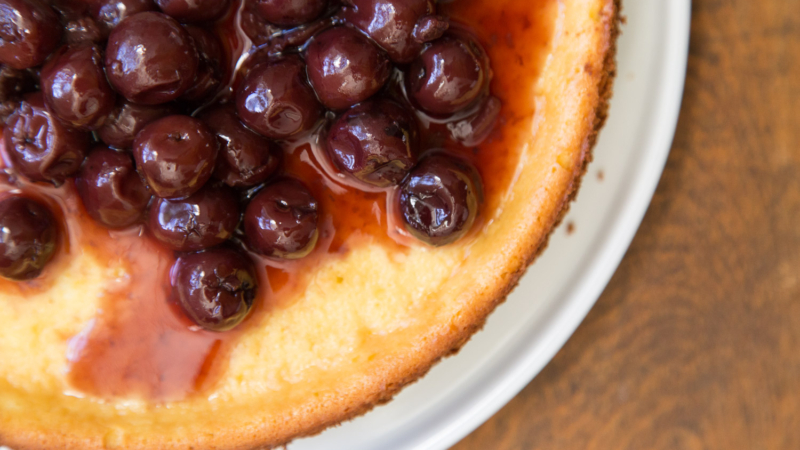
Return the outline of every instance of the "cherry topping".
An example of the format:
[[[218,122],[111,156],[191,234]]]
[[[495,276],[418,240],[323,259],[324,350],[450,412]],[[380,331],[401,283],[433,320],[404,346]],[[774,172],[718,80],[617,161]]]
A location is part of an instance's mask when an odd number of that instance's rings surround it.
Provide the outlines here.
[[[97,131],[98,137],[109,146],[119,149],[126,149],[132,147],[136,135],[148,124],[158,119],[178,113],[174,104],[150,105],[141,105],[122,100],[117,104]]]
[[[60,185],[64,180],[77,172],[83,162],[89,142],[89,134],[68,128],[58,120],[46,107],[41,93],[33,93],[26,96],[15,113],[8,118],[3,134],[6,150],[13,166],[20,174],[33,181],[49,181]]]
[[[476,169],[465,161],[439,153],[434,153],[422,159],[418,166],[413,169],[401,186],[400,193],[398,197],[400,209],[406,230],[420,240],[434,246],[441,246],[454,242],[465,234],[473,224],[478,212],[479,204],[482,200],[482,183]]]
[[[434,0],[345,0],[346,6],[344,11],[346,20],[362,30],[387,51],[391,59],[398,63],[409,63],[415,58],[422,48],[422,43],[415,39],[414,34],[415,27],[420,20],[427,16],[435,13]]]
[[[320,16],[325,10],[327,6],[328,0],[256,0],[256,8],[259,14],[265,19],[270,22],[280,26],[287,27],[300,25],[310,21]]]
[[[219,248],[181,256],[174,264],[172,274],[173,295],[188,317],[201,327],[213,331],[226,331],[235,327],[243,321],[250,311],[258,290],[258,283],[252,261],[242,252],[228,248]]]
[[[333,124],[327,135],[326,144],[327,153],[338,169],[366,183],[381,187],[398,184],[416,163],[419,143],[418,127],[412,115],[399,105],[386,99],[378,99],[358,105],[340,116]]]
[[[433,115],[449,115],[468,107],[480,96],[487,84],[487,74],[484,51],[474,40],[449,35],[430,44],[412,64],[406,78],[408,93],[411,98],[420,108]]]
[[[154,236],[173,250],[182,251],[195,251],[221,244],[232,236],[240,220],[239,202],[231,189],[223,185],[214,187],[209,185],[184,200],[157,199],[152,203],[149,213],[149,227]]]
[[[51,111],[60,119],[75,128],[92,129],[102,122],[114,106],[116,96],[108,84],[103,68],[101,52],[97,46],[87,45],[73,48],[63,47],[46,62],[41,73],[41,85],[45,100]]]
[[[391,65],[385,53],[360,32],[348,27],[336,27],[323,32],[314,38],[307,50],[306,58],[309,80],[322,103],[331,110],[344,109],[369,98],[381,89],[390,76]]]
[[[98,147],[92,151],[86,159],[75,181],[78,192],[89,215],[99,222],[110,228],[123,228],[137,223],[143,216],[151,196],[136,171],[130,154],[112,150],[106,147]]]
[[[138,168],[156,196],[166,198],[184,198],[196,192],[211,178],[218,152],[218,143],[216,137],[202,121],[188,116],[172,115],[148,124],[135,138],[133,150]]]
[[[0,201],[0,265],[0,276],[14,280],[27,280],[36,278],[55,253],[58,234],[56,220],[51,212],[45,205],[27,198],[16,196],[11,196]]]
[[[150,11],[154,11],[156,7],[152,0],[97,0],[92,5],[91,11],[93,16],[98,24],[106,35],[121,22],[126,18],[142,12]]]
[[[450,26],[449,20],[442,16],[432,15],[430,16],[426,16],[420,19],[415,26],[413,32],[413,37],[416,42],[421,43],[431,42],[443,36]]]
[[[232,105],[225,105],[213,109],[202,114],[201,119],[216,133],[220,146],[220,150],[215,169],[214,176],[228,185],[234,187],[251,187],[262,183],[276,171],[281,159],[281,152],[277,145],[253,132],[247,128],[240,122]]]
[[[72,45],[100,43],[104,41],[104,33],[93,18],[86,16],[71,20],[64,26],[65,38],[67,44]]]
[[[155,0],[156,3],[163,12],[182,22],[196,22],[211,21],[220,17],[227,9],[231,0]]]
[[[130,101],[146,104],[161,104],[175,99],[191,88],[199,63],[199,58],[191,37],[188,33],[177,21],[166,15],[154,12],[143,12],[127,18],[114,28],[109,37],[106,52],[105,66],[109,81],[113,87]]]
[[[195,79],[191,87],[183,94],[182,99],[195,102],[199,102],[204,100],[211,95],[216,92],[221,83],[223,76],[223,62],[224,54],[221,42],[215,34],[208,30],[195,25],[186,25],[185,28],[192,38],[199,55],[199,64]]]
[[[318,239],[318,205],[316,200],[304,184],[294,179],[284,178],[266,186],[251,200],[244,214],[244,230],[249,244],[255,251],[267,256],[291,259],[303,258],[312,251]]]
[[[297,57],[291,56],[274,61],[258,64],[250,71],[237,92],[236,99],[237,110],[242,121],[251,128],[266,137],[276,139],[286,138],[310,130],[321,116],[321,107],[312,89],[307,83],[304,63]]]
[[[36,66],[42,63],[57,46],[61,38],[63,30],[59,25],[57,13],[41,0],[0,0],[0,63],[8,65],[16,69],[24,69]]]

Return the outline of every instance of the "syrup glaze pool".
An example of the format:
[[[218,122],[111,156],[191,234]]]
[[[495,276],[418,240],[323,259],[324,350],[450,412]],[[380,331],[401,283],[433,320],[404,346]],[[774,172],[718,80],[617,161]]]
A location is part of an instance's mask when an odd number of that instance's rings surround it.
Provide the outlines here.
[[[399,253],[418,243],[403,232],[390,201],[392,193],[385,190],[363,190],[337,175],[319,148],[319,133],[301,142],[285,143],[282,172],[304,181],[320,203],[320,239],[313,253],[303,260],[276,261],[255,256],[260,284],[252,314],[233,332],[217,333],[201,330],[188,320],[170,298],[170,269],[177,256],[164,248],[139,227],[121,231],[110,231],[89,220],[71,181],[58,188],[6,180],[6,190],[15,189],[50,203],[62,224],[63,237],[56,261],[46,268],[42,278],[26,283],[0,282],[0,293],[48,289],[48,284],[76,252],[91,252],[100,261],[118,261],[128,275],[106,289],[95,318],[87,323],[82,333],[69,339],[68,370],[72,390],[103,398],[143,398],[159,401],[177,400],[206,392],[223,372],[231,347],[275,308],[287,307],[286,300],[303,291],[309,272],[361,245],[381,245]],[[541,72],[552,39],[557,0],[516,0],[497,3],[491,0],[460,0],[438,5],[440,12],[474,31],[489,54],[494,75],[491,92],[503,102],[499,122],[487,141],[477,147],[466,147],[446,139],[447,126],[421,115],[423,150],[441,146],[473,163],[483,177],[485,200],[471,234],[479,233],[485,222],[491,220],[513,178],[518,159],[513,143],[520,133],[529,133],[527,120],[532,114],[534,93],[521,91],[519,86],[525,86]],[[231,37],[224,42],[234,68],[239,55],[252,47],[236,24],[235,15],[221,21],[217,31],[222,35]]]

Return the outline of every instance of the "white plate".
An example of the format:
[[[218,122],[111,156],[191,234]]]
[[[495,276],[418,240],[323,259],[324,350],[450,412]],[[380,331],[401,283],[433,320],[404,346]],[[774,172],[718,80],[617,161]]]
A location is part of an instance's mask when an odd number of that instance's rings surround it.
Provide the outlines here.
[[[569,236],[563,228],[556,231],[547,250],[529,271],[513,294],[491,316],[484,330],[475,336],[458,355],[439,364],[423,379],[406,389],[390,403],[362,417],[314,437],[292,443],[288,450],[441,450],[453,445],[490,417],[522,389],[552,358],[578,326],[600,295],[628,247],[648,206],[660,176],[671,145],[682,95],[687,57],[690,17],[690,0],[627,0],[623,12],[628,17],[618,47],[618,75],[609,119],[595,151],[595,160],[585,178],[578,199],[564,223],[575,223],[575,231]],[[598,170],[603,172],[603,182],[597,177]]]

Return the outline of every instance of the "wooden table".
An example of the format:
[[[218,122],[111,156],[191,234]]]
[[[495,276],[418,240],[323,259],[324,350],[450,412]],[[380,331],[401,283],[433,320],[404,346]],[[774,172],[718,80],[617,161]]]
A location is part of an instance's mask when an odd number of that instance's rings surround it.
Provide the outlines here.
[[[666,169],[646,218],[622,264],[592,312],[552,363],[503,410],[453,449],[460,450],[551,449],[612,450],[707,449],[800,449],[800,0],[695,0],[687,83],[677,133]]]

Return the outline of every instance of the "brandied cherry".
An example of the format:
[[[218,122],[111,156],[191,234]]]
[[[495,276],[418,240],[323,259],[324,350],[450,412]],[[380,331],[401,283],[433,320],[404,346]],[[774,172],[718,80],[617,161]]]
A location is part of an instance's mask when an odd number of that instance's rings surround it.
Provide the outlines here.
[[[99,48],[93,45],[85,45],[72,48],[63,47],[48,60],[41,72],[41,85],[45,100],[51,111],[60,119],[75,128],[92,129],[101,124],[115,104],[115,94],[108,84],[103,68],[102,57]]]
[[[398,63],[409,63],[415,58],[422,48],[422,43],[415,39],[414,32],[417,23],[424,18],[435,13],[434,0],[345,0],[345,19],[362,30],[387,51],[391,59]]]
[[[223,76],[223,61],[224,55],[221,42],[217,36],[212,32],[199,26],[193,25],[186,25],[185,28],[192,38],[199,55],[199,64],[195,79],[190,88],[182,95],[181,99],[196,102],[202,101],[215,92],[220,86]]]
[[[312,20],[320,16],[325,10],[327,6],[328,0],[256,0],[256,8],[259,14],[265,19],[270,22],[283,27],[295,26],[303,24]]]
[[[143,216],[151,196],[136,171],[130,154],[112,150],[106,147],[98,147],[93,150],[86,159],[75,181],[76,187],[88,214],[94,219],[106,226],[112,228],[123,228],[139,222]]]
[[[172,286],[174,298],[189,318],[205,329],[218,332],[230,330],[242,322],[249,313],[258,292],[258,281],[253,264],[249,257],[240,251],[229,248],[222,247],[181,256],[174,264],[172,272]]]
[[[284,178],[267,185],[251,200],[244,213],[244,230],[249,244],[253,250],[267,256],[291,259],[303,258],[312,251],[318,239],[318,203],[306,186],[294,179]]]
[[[381,187],[398,184],[416,163],[419,143],[418,127],[412,115],[399,105],[386,99],[377,99],[361,104],[342,114],[332,125],[326,137],[326,148],[329,156],[338,169],[366,183]]]
[[[57,46],[61,38],[63,30],[59,23],[57,13],[42,0],[0,0],[0,63],[6,64],[15,69],[24,69],[36,66],[42,63]]]
[[[0,265],[0,276],[13,280],[27,280],[36,278],[55,253],[58,235],[57,221],[48,207],[36,201],[21,196],[11,196],[0,201]]]
[[[123,100],[117,103],[100,128],[96,130],[99,138],[105,143],[113,148],[122,149],[131,148],[136,135],[148,124],[156,120],[167,116],[176,114],[178,110],[176,106],[172,104],[150,105],[142,105]]]
[[[217,107],[204,113],[200,117],[217,136],[220,146],[220,150],[213,176],[232,187],[251,187],[262,183],[277,170],[281,157],[281,152],[277,145],[253,132],[247,128],[240,122],[232,105],[226,105]]]
[[[321,116],[321,107],[312,89],[306,81],[305,65],[299,58],[292,56],[273,61],[261,63],[252,68],[238,90],[236,97],[236,107],[241,120],[248,126],[264,136],[275,139],[283,139],[310,130]]]
[[[239,203],[231,188],[223,185],[217,186],[208,185],[184,200],[155,199],[150,208],[149,215],[149,227],[154,236],[173,250],[182,251],[194,251],[218,245],[232,237],[240,219]]]
[[[91,4],[91,13],[101,29],[107,35],[124,19],[139,13],[149,11],[154,11],[156,7],[152,0],[98,0]]]
[[[187,116],[176,115],[163,118],[149,124],[136,136],[133,149],[138,169],[156,196],[164,198],[183,198],[197,192],[211,177],[217,157],[219,144],[215,136],[204,123],[197,119]]]
[[[465,234],[471,227],[475,220],[482,197],[482,183],[476,170],[466,161],[440,153],[434,153],[421,160],[418,166],[413,169],[401,186],[400,193],[398,197],[401,214],[407,231],[420,240],[434,246],[441,246],[454,242]]]
[[[3,134],[6,150],[13,166],[20,174],[33,181],[48,181],[59,184],[77,172],[83,162],[89,143],[89,134],[66,127],[46,108],[41,93],[27,94],[16,112],[8,118]]]
[[[143,12],[127,18],[114,28],[109,36],[106,52],[105,66],[108,79],[113,87],[130,101],[146,104],[161,104],[175,99],[191,88],[199,63],[199,58],[191,37],[188,33],[177,21],[166,15],[154,12]]]
[[[450,34],[430,44],[410,66],[406,79],[408,94],[415,104],[430,114],[445,116],[459,111],[471,105],[480,95],[487,86],[486,56],[482,48],[473,39]]]
[[[220,17],[227,9],[230,4],[230,0],[155,0],[156,3],[163,12],[182,22],[196,22],[211,21]]]
[[[321,102],[328,108],[336,110],[344,109],[369,98],[381,89],[390,76],[391,65],[384,52],[380,49],[365,36],[352,28],[342,26],[329,29],[316,36],[308,47],[306,57],[309,79]]]

